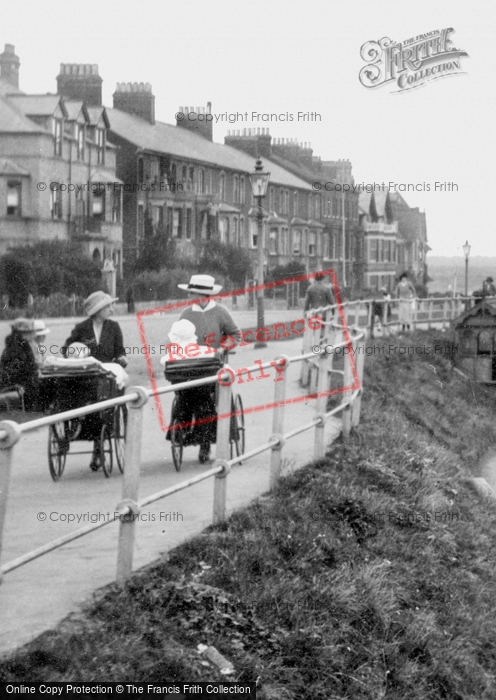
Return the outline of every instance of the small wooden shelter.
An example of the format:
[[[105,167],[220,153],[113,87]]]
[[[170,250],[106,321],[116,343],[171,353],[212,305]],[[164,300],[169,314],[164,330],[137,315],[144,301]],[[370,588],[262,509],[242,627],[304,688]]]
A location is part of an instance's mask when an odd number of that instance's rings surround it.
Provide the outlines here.
[[[488,303],[484,297],[472,307],[453,320],[457,351],[454,355],[455,362],[463,372],[476,382],[487,384],[496,384],[496,307]]]

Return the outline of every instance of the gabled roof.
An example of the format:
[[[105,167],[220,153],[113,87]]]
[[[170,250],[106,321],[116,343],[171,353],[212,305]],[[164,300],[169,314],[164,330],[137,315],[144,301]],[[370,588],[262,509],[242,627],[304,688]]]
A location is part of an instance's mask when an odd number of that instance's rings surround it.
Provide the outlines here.
[[[370,215],[370,208],[372,193],[365,191],[360,191],[358,205],[361,212],[367,215]]]
[[[320,179],[324,180],[326,179],[323,174],[317,175],[307,166],[303,164],[295,163],[276,154],[272,153],[271,156],[271,161],[276,163],[287,170],[309,182],[313,182]]]
[[[87,106],[87,110],[89,117],[91,126],[98,126],[99,122],[103,120],[104,124],[107,129],[110,128],[110,124],[106,108],[102,106]]]
[[[108,109],[111,131],[121,138],[146,151],[150,151],[160,154],[168,154],[178,158],[192,160],[212,166],[248,173],[253,171],[255,163],[255,158],[230,146],[213,142],[186,129],[161,122],[157,122],[153,125],[138,117],[116,109]],[[263,159],[264,168],[271,173],[271,183],[311,191],[311,187],[305,182],[269,159]]]
[[[457,327],[464,324],[468,319],[478,317],[486,317],[488,316],[496,318],[496,308],[487,303],[485,299],[482,299],[472,307],[453,320],[454,327]]]
[[[76,121],[82,114],[84,121],[90,122],[90,119],[86,105],[83,101],[64,101],[67,112],[67,119],[70,121]]]
[[[0,175],[11,176],[15,176],[30,177],[30,173],[23,168],[19,165],[13,160],[8,158],[0,158]]]
[[[21,94],[19,95],[10,95],[8,99],[14,104],[27,116],[50,116],[54,115],[59,105],[65,118],[67,114],[64,102],[60,95],[49,94],[41,95],[27,95]]]
[[[47,130],[37,125],[29,119],[8,99],[0,98],[0,133],[48,133]]]

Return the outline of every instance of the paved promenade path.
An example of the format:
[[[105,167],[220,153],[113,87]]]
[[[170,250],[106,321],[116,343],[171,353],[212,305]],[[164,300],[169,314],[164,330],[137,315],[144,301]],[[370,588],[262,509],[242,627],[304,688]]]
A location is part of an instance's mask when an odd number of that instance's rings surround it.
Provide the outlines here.
[[[89,454],[77,456],[76,451],[90,448],[90,443],[76,442],[70,449],[63,478],[55,484],[50,478],[47,460],[47,428],[23,436],[15,449],[14,464],[4,538],[3,564],[86,524],[91,515],[100,513],[110,518],[121,499],[122,476],[114,471],[110,479],[89,470]],[[0,587],[0,652],[11,650],[52,627],[89,596],[96,589],[115,580],[118,525],[117,521],[91,534],[85,536],[6,575]],[[212,522],[213,478],[145,508],[137,529],[134,564],[135,569],[147,564],[177,545],[198,534]],[[180,482],[209,467],[197,462],[198,447],[185,448],[182,472],[175,473],[168,444],[160,429],[153,397],[145,407],[140,498]],[[228,478],[227,506],[229,511],[240,508],[268,490],[270,452],[233,468]],[[301,338],[272,344],[260,351],[250,346],[239,349],[229,360],[232,368],[252,366],[255,361],[273,359],[281,353],[292,355],[301,354]],[[289,440],[283,450],[284,469],[289,471],[312,460],[314,430]],[[246,450],[268,440],[272,431],[272,412],[268,410],[248,415],[246,419]],[[271,377],[238,386],[245,408],[273,401],[274,372]],[[285,432],[293,429],[315,416],[315,400],[285,407]],[[52,329],[50,342],[62,344],[74,324],[74,319],[55,319],[48,324]],[[149,386],[143,358],[132,356],[130,366],[133,383]],[[304,391],[299,385],[300,362],[289,367],[287,396],[303,395]],[[118,319],[122,326],[126,343],[140,345],[133,317]],[[149,331],[156,341],[170,329],[171,319],[151,319]],[[267,323],[301,317],[301,311],[287,312],[267,312]],[[330,442],[339,434],[341,421],[333,418],[327,422],[326,441]],[[163,414],[169,417],[172,398],[171,394],[162,397]],[[153,358],[158,384],[165,384],[158,357]],[[253,316],[239,312],[238,323],[245,327],[253,323]],[[66,522],[69,515],[83,517],[80,524]],[[8,329],[6,323],[0,325],[0,345]]]

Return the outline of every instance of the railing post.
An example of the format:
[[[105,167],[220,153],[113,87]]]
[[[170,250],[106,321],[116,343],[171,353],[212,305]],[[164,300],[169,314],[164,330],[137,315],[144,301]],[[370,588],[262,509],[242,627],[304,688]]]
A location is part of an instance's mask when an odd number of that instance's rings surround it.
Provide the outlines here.
[[[309,381],[310,365],[310,360],[303,360],[301,363],[301,383],[302,387],[306,387]],[[307,330],[303,334],[303,343],[302,354],[306,354],[310,352],[312,344],[313,331]],[[307,321],[308,315],[305,311],[304,315],[305,321]],[[307,323],[305,323],[305,328],[307,328]]]
[[[442,329],[445,329],[448,325],[448,300],[445,299],[443,302],[443,318]]]
[[[356,349],[355,357],[356,367],[360,385],[359,392],[352,406],[352,413],[351,424],[353,428],[359,426],[361,406],[361,399],[363,392],[363,380],[365,356],[365,338],[356,341],[355,349]]]
[[[128,403],[128,415],[127,419],[122,492],[122,500],[118,507],[118,511],[128,509],[120,515],[117,564],[117,582],[121,584],[132,575],[134,545],[137,515],[139,514],[138,502],[139,484],[141,461],[141,452],[143,420],[143,408],[149,397],[148,392],[144,387],[136,386],[128,389],[126,393],[138,393],[138,398]]]
[[[357,329],[359,327],[360,307],[360,301],[355,301],[354,303],[355,307],[354,312],[354,325]]]
[[[374,321],[374,316],[373,312],[374,308],[374,302],[373,300],[369,302],[368,309],[367,328],[369,329],[370,337],[373,337]]]
[[[428,305],[428,330],[430,330],[432,325],[432,320],[433,320],[432,316],[433,312],[433,300],[429,298]]]
[[[279,355],[275,360],[278,364],[278,374],[282,372],[282,376],[278,376],[275,380],[274,393],[274,401],[275,405],[273,415],[273,427],[272,425],[273,436],[279,438],[279,442],[273,446],[271,451],[270,472],[270,490],[274,489],[277,485],[281,474],[281,460],[283,443],[284,423],[284,415],[287,381],[286,383],[287,372],[289,365],[289,358],[285,355]]]
[[[353,383],[353,375],[351,367],[352,360],[350,356],[354,357],[352,349],[355,347],[353,339],[350,340],[351,349],[346,345],[344,349],[349,349],[352,351],[344,355],[344,366],[343,387],[351,387]],[[342,410],[342,426],[343,438],[348,438],[351,430],[351,405],[349,405]],[[343,392],[342,404],[349,400],[353,390],[349,389]]]
[[[226,507],[227,475],[229,471],[230,447],[232,405],[231,404],[233,373],[227,364],[223,369],[227,371],[222,374],[222,370],[219,371],[219,388],[218,411],[216,446],[216,457],[215,466],[221,465],[224,467],[223,471],[215,476],[214,481],[213,524],[215,525],[225,521],[226,515]]]
[[[327,400],[328,396],[327,392],[329,388],[328,357],[324,350],[320,355],[318,361],[317,400],[317,417],[321,418],[319,422],[315,427],[314,459],[321,459],[325,453],[325,427],[326,417],[325,419]]]
[[[21,434],[19,424],[13,421],[2,421],[0,424],[0,429],[7,433],[6,437],[0,441],[0,564],[1,565],[3,537],[3,529],[5,521],[9,489],[13,455],[13,448],[19,439]],[[2,579],[1,566],[0,567],[0,583]]]

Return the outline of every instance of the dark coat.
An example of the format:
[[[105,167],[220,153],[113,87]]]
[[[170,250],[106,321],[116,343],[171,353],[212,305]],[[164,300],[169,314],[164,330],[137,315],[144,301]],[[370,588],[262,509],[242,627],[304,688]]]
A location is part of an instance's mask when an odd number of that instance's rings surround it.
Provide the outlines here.
[[[0,359],[0,387],[5,388],[10,387],[17,384],[23,387],[25,391],[24,399],[26,410],[33,410],[37,402],[38,386],[39,382],[38,375],[38,368],[31,345],[19,331],[13,330],[11,334],[6,338],[5,342],[6,346]]]
[[[91,356],[102,362],[113,362],[118,358],[126,355],[125,349],[123,345],[123,339],[122,332],[118,323],[112,320],[108,319],[104,321],[100,338],[100,342],[97,344],[93,328],[93,322],[91,318],[88,319],[76,325],[69,338],[65,341],[65,345],[61,350],[63,355],[67,357],[67,347],[74,342],[81,342],[88,346]]]

